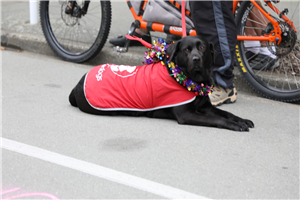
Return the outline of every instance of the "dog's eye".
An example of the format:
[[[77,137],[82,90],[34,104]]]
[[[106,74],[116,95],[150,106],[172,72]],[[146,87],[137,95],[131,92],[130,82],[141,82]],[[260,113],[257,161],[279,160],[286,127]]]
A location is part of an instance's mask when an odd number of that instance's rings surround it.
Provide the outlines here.
[[[200,50],[204,50],[205,48],[205,47],[200,45],[199,48]]]
[[[190,50],[188,49],[183,50],[186,52],[190,52]]]

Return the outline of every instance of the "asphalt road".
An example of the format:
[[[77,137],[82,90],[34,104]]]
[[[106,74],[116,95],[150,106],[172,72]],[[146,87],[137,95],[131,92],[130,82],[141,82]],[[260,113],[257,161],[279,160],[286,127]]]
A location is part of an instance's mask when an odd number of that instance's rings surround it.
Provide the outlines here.
[[[100,199],[151,199],[174,198],[245,199],[299,199],[299,105],[277,102],[240,93],[235,104],[223,105],[222,108],[242,117],[250,119],[255,123],[255,128],[243,133],[214,128],[178,125],[175,121],[145,118],[96,116],[83,113],[69,104],[68,95],[83,74],[89,70],[92,66],[65,62],[53,58],[25,52],[2,51],[2,190],[3,199],[14,196],[30,199]]]

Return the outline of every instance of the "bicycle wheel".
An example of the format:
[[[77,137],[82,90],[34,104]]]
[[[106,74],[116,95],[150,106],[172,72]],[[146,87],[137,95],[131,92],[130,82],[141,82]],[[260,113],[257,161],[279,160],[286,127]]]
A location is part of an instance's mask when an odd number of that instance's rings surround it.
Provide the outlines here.
[[[250,86],[257,92],[265,97],[275,100],[289,102],[300,100],[300,47],[299,34],[300,30],[299,1],[295,1],[287,2],[285,1],[275,5],[281,11],[288,7],[288,12],[287,17],[292,20],[297,31],[297,33],[282,19],[264,3],[260,4],[264,10],[268,11],[275,20],[279,22],[282,33],[282,42],[278,45],[268,42],[250,41],[238,41],[238,45],[236,47],[236,55],[238,66],[242,74]],[[236,20],[238,32],[238,35],[261,35],[271,33],[273,26],[251,2],[246,1],[241,4]]]
[[[87,13],[82,12],[85,1],[76,1],[58,0],[52,1],[40,1],[40,19],[43,32],[48,44],[55,53],[62,59],[68,61],[80,63],[89,60],[99,53],[103,47],[107,39],[109,33],[111,22],[111,6],[110,1],[90,1],[88,8]],[[76,2],[72,14],[66,14],[66,10],[68,6],[69,2]]]

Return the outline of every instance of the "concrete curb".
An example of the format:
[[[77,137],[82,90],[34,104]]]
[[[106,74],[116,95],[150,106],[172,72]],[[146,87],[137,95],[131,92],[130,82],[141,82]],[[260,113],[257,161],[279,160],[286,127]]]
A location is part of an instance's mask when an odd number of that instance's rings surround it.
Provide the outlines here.
[[[31,52],[50,56],[57,57],[50,48],[47,43],[43,35],[35,35],[24,33],[18,33],[5,30],[1,29],[1,45],[7,47],[16,48]],[[104,46],[100,53],[96,57],[89,61],[84,63],[85,64],[93,66],[105,63],[110,63],[132,65],[141,65],[144,59],[144,54],[145,48],[136,47],[131,47],[127,53],[120,53],[116,52],[113,48],[108,46]],[[234,82],[238,92],[242,92],[257,96],[260,96],[251,89],[251,88],[246,82],[237,68],[235,66],[234,73],[235,77]]]

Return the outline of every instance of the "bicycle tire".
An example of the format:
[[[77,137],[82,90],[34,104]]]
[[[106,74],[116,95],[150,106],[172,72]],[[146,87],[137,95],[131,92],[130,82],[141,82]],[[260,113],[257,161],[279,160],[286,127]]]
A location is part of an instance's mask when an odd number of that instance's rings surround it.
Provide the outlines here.
[[[40,1],[40,18],[42,30],[48,44],[56,55],[63,60],[77,63],[81,63],[89,60],[96,56],[102,49],[107,39],[110,30],[111,22],[111,5],[110,1],[91,1],[87,14],[80,17],[73,17],[65,13],[65,8],[67,5],[68,1],[58,0],[60,1]],[[94,25],[89,25],[94,22]],[[101,8],[98,10],[98,6]],[[82,1],[82,6],[84,1]]]
[[[298,38],[297,40],[297,34],[293,34],[291,30],[289,31],[290,37],[290,43],[292,43],[292,37],[295,43],[294,46],[290,45],[288,47],[288,43],[282,43],[282,46],[278,46],[274,44],[266,43],[266,46],[273,55],[274,60],[265,57],[269,62],[263,62],[265,61],[258,62],[254,58],[259,54],[251,53],[255,47],[260,52],[264,46],[246,47],[245,41],[238,41],[236,48],[236,62],[241,73],[249,85],[258,93],[267,98],[279,101],[288,102],[300,101],[300,43]],[[249,19],[251,12],[256,12],[253,10],[254,6],[249,0],[241,3],[236,19],[238,35],[247,35],[246,33],[247,29],[255,27],[254,23],[259,23],[264,24],[261,22],[255,22],[252,18],[252,27],[246,24]],[[299,2],[294,2],[296,5],[289,9],[294,17],[296,12],[296,17],[299,16]],[[277,17],[275,19],[285,26],[287,26],[281,18]],[[297,29],[299,29],[299,19],[296,24],[294,24]],[[261,29],[266,32],[268,24],[266,23],[266,27]],[[274,19],[275,14],[268,10]],[[265,5],[261,5],[262,8],[266,10]],[[287,15],[291,21],[290,15]],[[282,55],[285,53],[288,52],[286,55]]]

